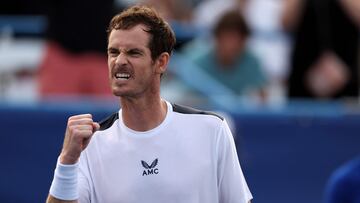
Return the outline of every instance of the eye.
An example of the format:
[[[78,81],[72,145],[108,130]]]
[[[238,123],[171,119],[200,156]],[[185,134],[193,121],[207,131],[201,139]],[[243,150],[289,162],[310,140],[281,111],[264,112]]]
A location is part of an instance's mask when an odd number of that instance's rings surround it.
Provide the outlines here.
[[[137,49],[132,49],[130,50],[126,53],[130,56],[138,57],[143,55],[141,51]]]
[[[120,53],[119,52],[118,50],[113,48],[109,48],[108,51],[108,55],[111,56],[116,56]]]

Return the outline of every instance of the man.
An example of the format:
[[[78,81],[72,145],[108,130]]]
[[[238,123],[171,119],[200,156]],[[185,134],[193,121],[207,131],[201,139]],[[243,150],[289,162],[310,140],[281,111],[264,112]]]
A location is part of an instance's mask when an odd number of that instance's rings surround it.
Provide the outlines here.
[[[196,54],[193,54],[194,50],[190,49],[187,50],[196,65],[205,73],[215,80],[219,82],[236,94],[243,97],[256,96],[262,101],[266,101],[266,93],[265,88],[267,81],[266,77],[262,70],[260,62],[248,48],[246,45],[248,37],[250,33],[248,26],[238,8],[225,12],[220,18],[213,30],[214,42],[213,46],[209,46],[208,40],[199,46],[197,48]],[[212,94],[211,91],[208,93]]]
[[[235,148],[233,139],[227,124],[222,118],[192,109],[171,104],[160,97],[160,77],[166,70],[175,42],[175,36],[168,24],[153,10],[147,7],[135,6],[114,17],[110,23],[108,42],[108,59],[110,84],[113,94],[120,98],[121,110],[99,124],[93,121],[90,114],[69,117],[63,148],[59,158],[47,203],[66,202],[96,202],[101,203],[124,202],[128,203],[147,202],[179,202],[188,203],[235,202],[244,203],[249,202],[252,198],[241,170]]]

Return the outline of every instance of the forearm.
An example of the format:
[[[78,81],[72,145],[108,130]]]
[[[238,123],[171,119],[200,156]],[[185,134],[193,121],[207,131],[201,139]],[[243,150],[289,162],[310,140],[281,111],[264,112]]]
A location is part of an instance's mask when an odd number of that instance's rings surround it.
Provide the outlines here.
[[[296,26],[303,11],[304,4],[303,0],[288,0],[284,1],[283,9],[281,17],[281,23],[284,30],[289,31],[291,32]]]
[[[78,161],[80,157],[81,152],[86,148],[94,132],[100,128],[99,124],[93,121],[91,114],[84,114],[80,115],[73,116],[68,119],[63,148],[60,156],[57,162],[56,168],[54,173],[54,177],[51,185],[49,195],[46,202],[49,203],[78,203],[77,199],[79,198],[78,189],[78,183],[79,165]]]
[[[360,26],[360,1],[358,0],[339,0],[342,5],[347,13],[348,13],[349,17],[356,23],[359,28]]]
[[[56,198],[51,195],[49,195],[47,199],[46,203],[76,203],[79,201],[75,200],[69,200],[71,201],[65,200],[61,200]]]
[[[77,202],[78,196],[79,198],[78,189],[78,163],[69,165],[64,164],[60,163],[61,158],[59,158],[57,164],[54,174],[54,177],[50,188],[49,195],[47,201],[49,203],[65,202],[68,203]]]

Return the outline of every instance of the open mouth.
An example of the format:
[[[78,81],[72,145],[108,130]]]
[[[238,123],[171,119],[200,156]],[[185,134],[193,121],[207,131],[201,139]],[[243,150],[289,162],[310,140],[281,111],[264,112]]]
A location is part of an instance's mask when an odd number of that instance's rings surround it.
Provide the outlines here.
[[[130,78],[130,74],[126,73],[116,73],[115,75],[116,79],[123,80],[128,80]]]

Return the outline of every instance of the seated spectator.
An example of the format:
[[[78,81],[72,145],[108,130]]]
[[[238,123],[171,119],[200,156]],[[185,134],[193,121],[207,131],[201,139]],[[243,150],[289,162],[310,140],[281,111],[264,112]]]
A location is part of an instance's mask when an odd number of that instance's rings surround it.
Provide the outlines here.
[[[328,183],[325,194],[325,203],[360,203],[360,157],[357,158],[345,164],[336,170],[331,177]]]
[[[239,96],[247,96],[255,94],[259,96],[262,100],[265,99],[265,93],[264,89],[266,82],[266,78],[262,71],[259,60],[249,51],[246,45],[247,39],[249,32],[247,25],[242,16],[238,10],[228,12],[223,15],[215,26],[214,31],[214,42],[213,46],[206,46],[209,44],[203,44],[194,49],[187,47],[187,51],[193,53],[192,59],[203,71],[230,89]]]

